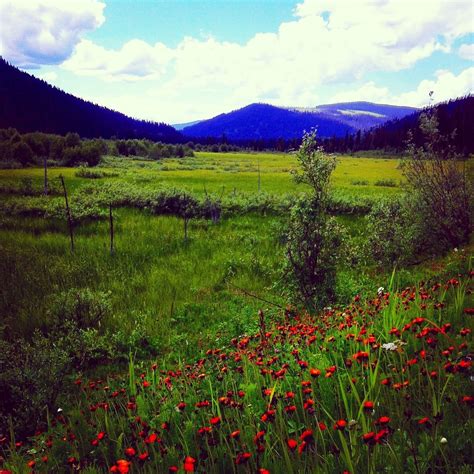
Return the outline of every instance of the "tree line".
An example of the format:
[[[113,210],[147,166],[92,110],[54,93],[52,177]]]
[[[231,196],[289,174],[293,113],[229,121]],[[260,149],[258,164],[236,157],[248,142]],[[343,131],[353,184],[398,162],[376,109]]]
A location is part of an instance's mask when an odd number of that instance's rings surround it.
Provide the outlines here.
[[[69,132],[65,136],[36,132],[20,134],[17,129],[11,127],[7,129],[0,129],[0,167],[7,168],[23,167],[43,163],[46,158],[49,165],[64,166],[74,166],[83,165],[91,167],[98,165],[103,155],[124,156],[135,156],[152,159],[158,159],[172,157],[177,157],[181,158],[194,155],[193,148],[196,146],[192,143],[186,144],[169,144],[143,139],[133,139],[123,140],[98,138],[94,139],[83,139],[76,133]]]

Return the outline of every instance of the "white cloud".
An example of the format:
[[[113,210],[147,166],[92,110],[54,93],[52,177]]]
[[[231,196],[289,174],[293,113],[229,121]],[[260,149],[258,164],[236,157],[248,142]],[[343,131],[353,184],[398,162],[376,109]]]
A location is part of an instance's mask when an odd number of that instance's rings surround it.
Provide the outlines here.
[[[474,61],[474,43],[470,43],[472,44],[462,44],[459,49],[458,53],[461,58],[469,60]]]
[[[225,110],[238,102],[260,101],[288,105],[315,105],[320,85],[361,79],[370,71],[397,71],[412,67],[418,60],[429,57],[435,51],[449,51],[453,40],[470,32],[472,25],[467,10],[472,9],[471,0],[457,0],[453,3],[442,0],[419,1],[395,0],[306,0],[296,5],[294,20],[282,23],[276,33],[258,33],[245,44],[222,42],[212,38],[203,39],[185,38],[173,49],[159,43],[152,45],[136,39],[128,42],[117,50],[106,49],[84,39],[76,47],[72,57],[62,66],[77,74],[93,76],[106,80],[149,81],[153,88],[152,96],[158,97],[157,88],[192,96],[194,101],[200,101],[204,89],[215,90],[226,87],[225,103],[221,103],[220,110]],[[213,107],[206,103],[201,115],[207,116]]]
[[[58,76],[56,72],[54,71],[47,71],[45,72],[39,72],[34,74],[37,78],[41,79],[49,83],[53,83],[57,80]]]
[[[392,95],[387,87],[382,87],[378,86],[373,82],[368,82],[357,89],[352,91],[347,91],[334,95],[329,102],[366,101],[420,107],[429,105],[429,95],[430,91],[434,92],[433,98],[435,102],[440,102],[474,93],[474,67],[469,67],[457,75],[449,71],[445,70],[440,70],[436,72],[434,79],[426,79],[420,82],[415,90],[403,93],[399,95]]]
[[[435,80],[422,80],[415,91],[401,94],[397,99],[397,103],[416,106],[423,106],[428,105],[428,95],[430,91],[434,92],[434,98],[435,102],[440,102],[470,94],[474,93],[474,66],[466,69],[457,75],[447,70],[439,70],[436,74]]]
[[[97,0],[0,0],[0,54],[16,65],[25,68],[35,68],[47,64],[58,64],[68,58],[84,33],[100,26],[104,21],[103,11],[105,4]]]
[[[165,70],[167,65],[173,56],[173,52],[160,42],[152,46],[142,40],[134,39],[124,44],[120,50],[108,50],[88,40],[83,39],[75,48],[73,56],[62,64],[62,68],[72,71],[78,75],[93,76],[109,81],[131,81],[143,78],[149,79],[158,79]]]

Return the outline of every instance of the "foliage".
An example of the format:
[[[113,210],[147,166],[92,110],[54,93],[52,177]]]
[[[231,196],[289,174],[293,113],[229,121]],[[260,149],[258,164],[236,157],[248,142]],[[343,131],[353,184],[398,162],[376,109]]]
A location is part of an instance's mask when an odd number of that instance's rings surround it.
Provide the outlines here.
[[[383,200],[376,204],[366,218],[367,224],[367,253],[369,258],[373,260],[382,268],[391,268],[412,263],[420,244],[421,232],[418,221],[414,217],[407,198],[388,201]]]
[[[330,177],[336,166],[336,161],[334,157],[326,155],[316,144],[315,131],[305,135],[297,157],[302,172],[294,172],[296,183],[304,183],[310,186],[310,194],[298,200],[291,212],[287,236],[286,257],[284,276],[289,288],[297,299],[309,309],[321,308],[333,301],[335,297],[336,265],[341,239],[340,230],[334,219],[329,218],[328,214],[329,192],[329,183]]]
[[[59,392],[63,389],[64,376],[69,369],[69,362],[68,353],[51,338],[44,337],[41,333],[37,332],[30,343],[22,339],[10,341],[1,339],[2,347],[0,354],[0,390],[2,402],[0,406],[0,436],[9,432],[9,426],[10,420],[18,436],[23,436],[34,433],[39,419],[46,419],[47,411],[54,411],[54,404]]]
[[[88,289],[72,289],[55,295],[49,304],[49,323],[54,327],[60,328],[67,323],[71,323],[79,329],[85,329],[92,328],[99,329],[111,315],[110,294],[103,292],[94,292]]]
[[[419,219],[423,229],[423,238],[427,251],[438,253],[457,247],[468,242],[472,228],[471,216],[472,194],[472,189],[466,174],[466,163],[459,158],[450,142],[450,137],[443,135],[439,132],[437,115],[433,113],[420,115],[420,129],[423,134],[425,141],[422,146],[417,146],[411,141],[408,149],[409,155],[402,163],[402,169],[407,181],[415,212],[414,218]]]

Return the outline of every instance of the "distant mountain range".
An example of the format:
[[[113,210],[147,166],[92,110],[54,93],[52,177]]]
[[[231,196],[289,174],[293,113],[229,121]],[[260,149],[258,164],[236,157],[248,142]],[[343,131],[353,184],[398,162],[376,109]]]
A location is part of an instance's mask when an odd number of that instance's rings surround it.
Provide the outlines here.
[[[69,132],[77,132],[81,137],[124,138],[145,138],[172,143],[182,141],[182,135],[172,127],[166,124],[133,119],[123,114],[78,98],[59,89],[14,67],[0,57],[0,128],[14,127],[23,133],[37,131],[64,135]]]
[[[204,137],[226,138],[231,141],[248,140],[296,139],[301,137],[304,131],[317,127],[319,137],[340,137],[377,126],[390,120],[397,119],[416,112],[415,108],[365,102],[351,102],[346,103],[322,105],[314,108],[288,108],[256,103],[231,112],[222,114],[210,119],[188,124],[181,124],[177,126],[185,136],[193,138]]]

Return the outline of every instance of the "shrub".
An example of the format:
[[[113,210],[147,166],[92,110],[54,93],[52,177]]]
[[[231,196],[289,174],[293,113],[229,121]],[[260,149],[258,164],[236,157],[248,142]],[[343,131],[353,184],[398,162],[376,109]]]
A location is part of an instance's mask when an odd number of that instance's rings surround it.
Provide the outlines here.
[[[334,157],[327,155],[316,145],[315,131],[305,135],[297,156],[302,173],[294,173],[296,183],[305,183],[311,187],[311,194],[299,199],[291,211],[287,235],[286,258],[284,273],[284,278],[294,298],[310,310],[320,309],[335,299],[336,265],[339,248],[341,244],[341,234],[336,221],[328,216],[329,198],[329,179],[336,166],[336,161]]]
[[[454,151],[454,147],[450,145],[451,137],[441,135],[438,129],[438,122],[436,114],[420,114],[420,128],[425,138],[425,143],[420,147],[416,147],[413,141],[409,142],[408,157],[402,161],[402,170],[408,184],[409,193],[413,200],[414,218],[418,219],[422,227],[426,250],[433,253],[439,253],[458,246],[468,242],[472,228],[471,215],[472,189],[467,177],[465,161]]]
[[[67,352],[54,341],[43,336],[36,332],[33,339],[30,343],[23,340],[8,341],[2,340],[2,349],[0,353],[0,391],[1,395],[0,412],[0,435],[8,433],[10,419],[17,434],[21,436],[32,434],[35,430],[39,420],[46,418],[46,410],[52,411],[57,397],[61,390],[64,378],[69,366],[69,358]]]
[[[369,184],[370,183],[366,180],[351,180],[351,185],[360,186],[365,186]]]
[[[419,232],[417,221],[413,219],[412,213],[407,199],[403,198],[398,200],[386,201],[381,201],[374,205],[372,210],[366,218],[367,222],[367,232],[368,236],[367,243],[368,256],[374,260],[381,266],[391,268],[396,265],[405,264],[409,263],[413,260],[419,240]]]
[[[68,323],[72,323],[80,329],[100,328],[111,314],[110,294],[104,292],[92,291],[88,289],[71,289],[54,296],[51,302],[49,312],[49,318],[50,324],[54,327],[61,327]]]

